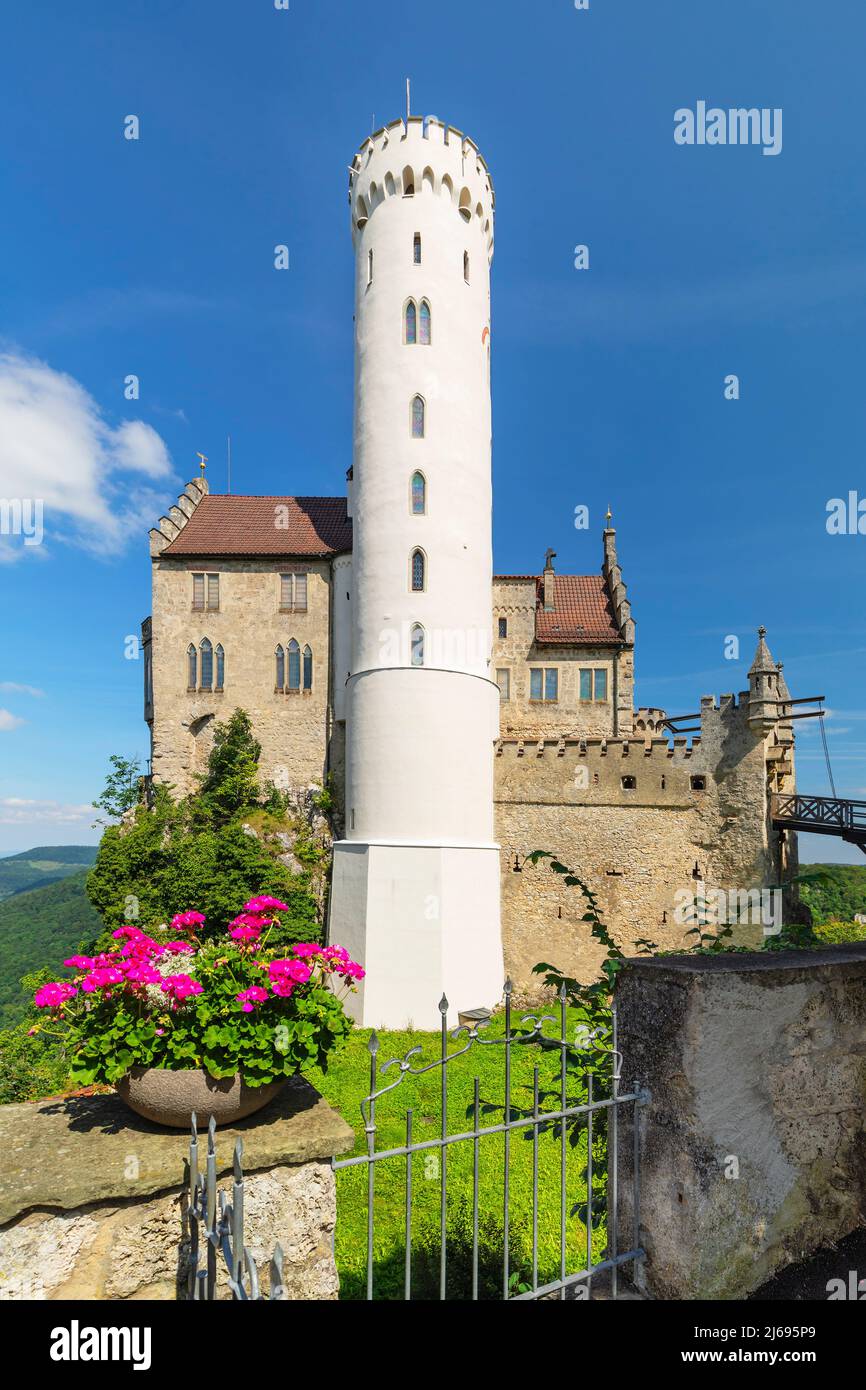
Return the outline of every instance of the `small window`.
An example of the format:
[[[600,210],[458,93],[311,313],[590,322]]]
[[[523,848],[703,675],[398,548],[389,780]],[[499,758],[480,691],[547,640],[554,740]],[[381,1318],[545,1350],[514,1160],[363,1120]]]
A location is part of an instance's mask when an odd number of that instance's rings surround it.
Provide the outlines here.
[[[543,697],[543,673],[541,669],[533,668],[530,672],[530,699],[533,701],[541,701]]]
[[[421,345],[430,345],[431,341],[431,313],[429,304],[426,300],[422,300],[420,307],[420,332],[419,339]]]
[[[414,196],[414,174],[412,168],[407,165],[403,172],[403,196]]]
[[[300,648],[298,642],[292,638],[288,644],[288,689],[296,691],[300,689],[301,674],[300,659]]]
[[[305,612],[307,609],[307,574],[295,574],[294,596],[293,607],[295,612]]]
[[[413,515],[422,515],[426,513],[426,482],[424,476],[421,472],[415,472],[412,477],[411,484],[411,510]]]
[[[420,233],[416,232],[413,239],[413,263],[416,265],[420,265],[422,260],[422,252],[421,237]]]
[[[501,640],[507,637],[507,619],[502,617],[498,618],[498,636]]]
[[[195,690],[197,685],[197,651],[195,646],[190,644],[187,650],[188,664],[188,690]]]
[[[581,701],[591,701],[593,697],[593,670],[581,669],[579,675],[579,689]]]
[[[220,643],[216,649],[216,689],[220,691],[224,689],[225,666],[225,660],[224,649]]]
[[[470,282],[470,277],[469,268],[470,264],[468,251],[464,251],[463,258],[463,269],[464,279],[467,284]]]
[[[554,702],[558,701],[558,668],[531,668],[530,673],[530,701]]]
[[[307,574],[288,573],[280,575],[280,610],[288,612],[293,611],[297,612],[306,611],[307,607]]]
[[[312,653],[309,645],[305,645],[303,652],[303,689],[310,692],[312,688],[312,676],[313,672],[312,659]]]
[[[545,671],[545,676],[544,697],[545,701],[558,701],[558,669],[554,668],[550,668]]]
[[[621,778],[623,790],[636,790],[636,777],[632,775],[626,775]]]
[[[404,342],[409,345],[414,345],[417,340],[417,312],[415,302],[411,300],[406,303],[404,321]]]
[[[278,644],[275,652],[275,688],[280,691],[284,690],[285,680],[285,657],[284,650],[281,644]]]
[[[422,550],[415,550],[412,555],[411,560],[411,588],[413,592],[422,592],[425,588],[425,558]]]
[[[606,669],[596,669],[594,673],[594,699],[597,701],[607,701],[607,673]]]
[[[212,645],[206,637],[200,644],[200,688],[204,690],[211,690],[213,683],[213,654]]]
[[[219,610],[219,574],[207,574],[207,608],[210,610]]]
[[[510,670],[507,668],[498,668],[496,671],[496,681],[499,688],[501,700],[506,701],[510,699]]]
[[[280,577],[280,609],[284,611],[291,611],[293,600],[293,584],[294,576],[291,574],[282,574]]]
[[[193,610],[204,610],[205,602],[205,574],[193,574],[193,595],[192,604]]]
[[[424,665],[424,628],[419,624],[414,624],[411,630],[411,647],[410,658],[412,667],[419,667]]]
[[[425,404],[423,400],[420,396],[416,396],[413,400],[412,405],[412,427],[411,432],[413,438],[425,438]]]
[[[373,277],[373,251],[371,248],[368,252],[368,265],[367,282],[368,286],[372,283]]]
[[[690,786],[693,791],[706,791],[706,780],[704,776],[694,775],[690,777]]]

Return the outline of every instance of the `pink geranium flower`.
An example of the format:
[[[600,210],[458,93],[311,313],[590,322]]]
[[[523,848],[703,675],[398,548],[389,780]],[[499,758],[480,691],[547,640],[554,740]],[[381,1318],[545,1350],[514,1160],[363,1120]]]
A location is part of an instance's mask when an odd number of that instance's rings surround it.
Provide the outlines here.
[[[311,977],[311,968],[299,960],[283,959],[270,962],[268,969],[270,980],[289,980],[295,983],[306,983]]]
[[[192,930],[204,923],[206,919],[204,914],[194,911],[187,911],[187,912],[175,915],[172,919],[170,924],[172,929],[185,929]]]
[[[39,1008],[56,1008],[61,1006],[78,992],[77,988],[68,982],[49,982],[40,987],[34,995],[34,1004]]]
[[[252,899],[244,905],[244,911],[257,913],[271,911],[289,911],[289,906],[277,899],[271,896],[263,895]]]
[[[260,1003],[266,1001],[268,997],[268,992],[265,988],[258,986],[253,986],[235,996],[242,1005],[243,1012],[253,1012],[256,1003]]]
[[[177,1003],[183,1002],[188,998],[203,992],[203,986],[186,974],[178,974],[161,978],[161,986],[164,992]]]
[[[100,989],[104,989],[116,984],[122,983],[124,979],[123,969],[113,966],[92,969],[83,979],[81,987],[85,992],[90,993]]]
[[[95,958],[82,955],[75,955],[64,961],[64,965],[71,968],[84,969],[92,969],[95,964]]]

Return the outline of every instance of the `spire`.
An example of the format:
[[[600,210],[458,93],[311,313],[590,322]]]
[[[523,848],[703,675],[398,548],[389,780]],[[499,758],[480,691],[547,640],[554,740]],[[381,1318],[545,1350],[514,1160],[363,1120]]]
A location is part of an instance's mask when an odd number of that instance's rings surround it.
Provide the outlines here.
[[[777,668],[765,640],[766,634],[766,628],[762,626],[758,630],[758,643],[749,675],[765,673],[776,673]]]

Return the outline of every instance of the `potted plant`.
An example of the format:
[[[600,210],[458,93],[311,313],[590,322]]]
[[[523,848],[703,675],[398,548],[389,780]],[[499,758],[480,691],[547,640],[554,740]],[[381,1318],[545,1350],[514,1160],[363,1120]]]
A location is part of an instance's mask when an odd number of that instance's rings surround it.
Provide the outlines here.
[[[289,909],[276,898],[264,896],[251,899],[223,935],[207,936],[204,915],[191,910],[174,916],[170,924],[147,932],[129,925],[112,932],[118,948],[91,956],[73,956],[64,963],[74,972],[73,979],[45,984],[35,993],[34,1004],[66,1022],[72,1081],[79,1084],[110,1083],[133,1110],[158,1124],[187,1128],[193,1110],[204,1120],[213,1114],[219,1123],[232,1123],[265,1105],[291,1076],[310,1064],[325,1067],[330,1052],[352,1027],[340,999],[365,973],[343,948],[312,943],[280,944],[280,913]]]

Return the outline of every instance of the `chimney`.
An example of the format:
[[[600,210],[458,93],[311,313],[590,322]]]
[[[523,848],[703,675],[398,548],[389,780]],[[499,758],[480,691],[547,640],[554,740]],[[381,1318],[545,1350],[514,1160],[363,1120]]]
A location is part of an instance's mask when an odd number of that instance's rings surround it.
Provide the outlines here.
[[[545,612],[555,611],[555,576],[553,563],[556,553],[553,549],[547,549],[545,559],[545,566],[543,572],[543,607]]]

